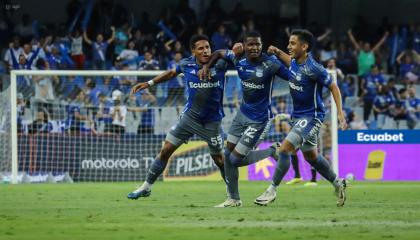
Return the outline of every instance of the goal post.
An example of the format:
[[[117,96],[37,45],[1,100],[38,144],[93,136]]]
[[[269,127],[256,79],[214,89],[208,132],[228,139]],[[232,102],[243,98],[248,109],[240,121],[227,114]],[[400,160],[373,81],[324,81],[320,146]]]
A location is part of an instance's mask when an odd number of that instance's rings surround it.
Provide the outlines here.
[[[332,163],[334,171],[338,176],[339,172],[339,168],[338,149],[338,126],[337,107],[333,98],[332,93],[331,95],[331,151]],[[333,82],[337,83],[337,71],[328,69],[329,70],[327,70],[331,77]]]

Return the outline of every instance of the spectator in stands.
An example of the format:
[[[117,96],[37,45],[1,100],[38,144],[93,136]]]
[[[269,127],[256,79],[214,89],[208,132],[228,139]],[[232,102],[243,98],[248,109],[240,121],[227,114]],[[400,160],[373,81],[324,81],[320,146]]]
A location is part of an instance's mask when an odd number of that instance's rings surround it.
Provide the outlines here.
[[[320,54],[320,61],[323,63],[325,63],[331,59],[334,59],[334,62],[337,57],[337,49],[335,44],[333,41],[329,41],[326,45],[325,48],[321,49]]]
[[[394,113],[393,115],[395,120],[397,120],[397,127],[400,128],[398,119],[399,120],[405,120],[407,121],[407,125],[409,129],[413,129],[414,128],[416,124],[417,118],[413,109],[410,107],[408,99],[408,93],[406,88],[399,89],[399,93],[400,99],[396,101]]]
[[[175,106],[182,105],[183,105],[185,100],[185,96],[184,91],[185,91],[184,84],[184,79],[182,76],[178,76],[168,81],[168,94],[167,105]],[[175,69],[179,64],[183,56],[180,52],[177,52],[174,57],[168,64],[168,70],[171,69]]]
[[[135,105],[136,107],[130,109],[130,111],[135,112],[141,112],[141,120],[137,130],[138,135],[139,134],[153,134],[154,132],[154,125],[155,121],[154,114],[154,110],[151,106],[156,102],[156,97],[152,94],[150,93],[148,89],[142,91],[135,95],[136,99],[135,100]]]
[[[34,100],[38,109],[43,108],[47,111],[48,115],[53,116],[53,102],[55,99],[53,84],[53,79],[57,79],[57,76],[33,76],[33,79],[35,90]],[[49,66],[48,62],[43,59],[39,59],[36,64],[37,68],[41,70],[49,70]]]
[[[393,78],[389,78],[389,79],[386,83],[387,94],[390,99],[395,103],[398,98],[399,98],[398,94],[398,90],[395,86],[395,79]]]
[[[46,110],[43,110],[41,109],[37,111],[35,121],[28,125],[28,132],[29,134],[44,133],[48,133],[52,131],[53,127],[51,123],[49,121],[49,115]]]
[[[361,88],[363,102],[364,112],[363,118],[367,123],[368,121],[371,113],[374,100],[377,94],[377,88],[379,84],[385,84],[385,81],[382,75],[379,70],[379,68],[377,65],[373,65],[372,64],[370,73],[366,74],[362,79],[361,83],[362,89]]]
[[[85,121],[87,121],[90,125],[93,123],[89,118],[87,114],[83,111],[82,110],[85,106],[86,98],[86,94],[82,91],[80,91],[76,98],[73,102],[66,106],[67,116],[66,125],[66,129],[72,134],[78,134],[85,130],[84,129]]]
[[[25,114],[26,100],[24,99],[23,94],[19,93],[17,95],[17,125],[18,133],[22,133],[23,132],[23,128],[22,121]],[[9,126],[8,127],[9,129]]]
[[[139,64],[139,70],[159,70],[159,62],[153,58],[153,56],[152,51],[149,50],[145,52],[144,56],[144,60],[142,60]]]
[[[127,21],[126,23],[125,23],[115,31],[115,43],[114,52],[115,56],[117,56],[121,54],[121,53],[127,45],[128,41],[128,40],[132,38],[131,29]]]
[[[174,44],[171,44],[175,41],[171,40],[167,42],[166,42],[164,46],[167,53],[167,57],[168,59],[172,59],[174,58],[176,53],[180,53],[184,56],[188,55],[188,53],[185,49],[181,42],[176,40]]]
[[[117,90],[115,90],[112,94],[113,105],[115,105],[110,108],[110,114],[112,118],[112,128],[111,132],[115,134],[124,134],[125,132],[126,124],[127,108],[123,103],[123,95],[121,91]]]
[[[346,115],[347,121],[349,125],[349,128],[355,130],[363,130],[368,129],[364,121],[353,111],[346,111]]]
[[[214,32],[211,38],[212,49],[213,51],[221,49],[227,49],[231,47],[232,45],[232,41],[230,36],[226,33],[226,29],[224,24],[222,23],[218,25],[217,30],[218,31]]]
[[[79,30],[77,28],[73,33],[73,34],[69,36],[71,41],[71,50],[70,48],[71,57],[75,64],[76,69],[80,70],[84,69],[85,57],[84,53],[83,52],[83,38]]]
[[[416,97],[416,90],[415,86],[412,86],[408,88],[408,96],[409,110],[412,114],[416,121],[419,121],[420,119],[420,99]]]
[[[379,84],[377,88],[377,94],[375,97],[373,105],[373,110],[376,122],[377,122],[377,128],[382,129],[385,123],[385,122],[390,115],[390,107],[393,103],[391,98],[387,95],[387,90],[385,86],[381,84]]]
[[[20,40],[19,36],[15,36],[13,39],[13,42],[9,43],[9,50],[5,51],[4,60],[4,62],[8,70],[14,69],[13,68],[13,57],[16,59],[18,59],[21,54],[23,53],[23,49],[20,44]]]
[[[83,36],[84,40],[90,45],[92,46],[93,58],[93,69],[98,70],[105,70],[106,68],[106,54],[108,46],[114,41],[115,35],[115,28],[111,25],[112,34],[110,38],[108,40],[104,41],[104,39],[103,34],[98,34],[96,37],[96,41],[92,42],[89,38],[86,31],[84,31]]]
[[[98,110],[95,115],[94,113],[97,122],[96,123],[100,132],[111,133],[112,131],[112,121],[113,121],[112,117],[110,113],[110,109],[113,105],[111,101],[108,100],[105,94],[101,93],[99,95],[99,101]]]
[[[352,30],[348,30],[348,35],[357,53],[358,57],[358,76],[362,76],[368,73],[371,66],[375,64],[376,63],[375,58],[375,52],[377,52],[385,41],[389,34],[388,32],[385,33],[379,42],[378,41],[372,49],[370,43],[366,42],[363,42],[360,44],[357,42],[352,33]]]
[[[139,55],[139,53],[137,49],[136,50],[135,42],[132,40],[130,40],[127,45],[127,48],[123,49],[118,56],[117,59],[128,65],[128,69],[131,70],[137,70],[138,62],[137,62]]]

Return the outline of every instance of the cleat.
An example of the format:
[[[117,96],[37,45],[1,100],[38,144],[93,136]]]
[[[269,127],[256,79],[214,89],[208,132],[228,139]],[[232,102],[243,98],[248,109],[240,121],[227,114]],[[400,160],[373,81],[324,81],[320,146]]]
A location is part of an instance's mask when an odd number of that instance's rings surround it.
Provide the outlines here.
[[[146,198],[144,197],[149,197],[151,194],[151,190],[149,189],[138,189],[128,194],[127,197],[129,199],[136,200],[141,197]]]
[[[235,207],[240,207],[242,206],[242,202],[243,201],[239,200],[228,198],[227,200],[222,203],[213,207],[218,208]]]
[[[317,182],[315,182],[309,181],[311,182],[307,182],[303,185],[306,187],[314,187],[318,186]]]
[[[285,185],[292,185],[300,183],[304,182],[303,181],[303,179],[301,178],[294,178],[289,181],[285,183],[287,184]]]
[[[269,188],[261,195],[255,199],[254,203],[261,206],[266,206],[270,203],[274,202],[276,198],[276,190],[273,188]]]
[[[347,183],[345,179],[340,179],[339,182],[339,186],[337,187],[335,187],[335,193],[337,197],[337,206],[339,207],[343,207],[345,203],[346,199],[346,191]]]
[[[273,157],[276,162],[278,162],[280,159],[280,149],[281,143],[279,142],[277,142],[273,144],[270,147],[275,149],[275,151],[272,157]]]

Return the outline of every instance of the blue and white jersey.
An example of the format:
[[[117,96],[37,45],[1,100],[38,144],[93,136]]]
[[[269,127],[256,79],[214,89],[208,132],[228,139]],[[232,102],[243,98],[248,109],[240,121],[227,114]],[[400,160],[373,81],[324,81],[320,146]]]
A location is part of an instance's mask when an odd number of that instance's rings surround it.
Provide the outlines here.
[[[192,118],[202,123],[206,123],[210,122],[219,121],[224,117],[223,104],[223,96],[225,81],[225,74],[227,67],[226,61],[220,60],[210,69],[211,79],[200,80],[197,74],[201,66],[196,61],[195,57],[190,57],[181,60],[179,65],[175,68],[178,74],[183,73],[184,75],[185,83],[188,95],[186,105],[183,112]]]
[[[292,118],[313,117],[323,120],[325,116],[325,111],[326,111],[322,96],[322,91],[323,87],[329,87],[332,82],[332,80],[325,68],[314,60],[311,54],[309,54],[307,59],[304,63],[298,64],[295,59],[292,59],[289,69],[290,74],[289,79],[289,87],[293,102],[293,109]]]
[[[240,107],[240,111],[247,117],[252,120],[263,122],[273,117],[271,109],[271,98],[273,82],[275,74],[285,80],[288,80],[288,70],[276,57],[267,55],[263,53],[260,62],[256,63],[249,62],[245,56],[237,58],[231,50],[227,50],[226,56],[234,65],[237,70],[241,83],[243,95],[242,101]]]

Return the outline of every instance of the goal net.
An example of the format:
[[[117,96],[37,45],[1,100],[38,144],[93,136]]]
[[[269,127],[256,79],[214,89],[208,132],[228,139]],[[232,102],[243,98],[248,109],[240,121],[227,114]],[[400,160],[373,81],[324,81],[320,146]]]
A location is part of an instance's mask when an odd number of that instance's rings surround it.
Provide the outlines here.
[[[11,72],[10,86],[0,93],[0,164],[0,176],[3,181],[22,182],[101,181],[140,181],[145,179],[148,168],[161,148],[167,132],[178,120],[186,101],[183,77],[179,76],[163,84],[156,85],[135,95],[130,95],[129,91],[135,83],[148,80],[163,71],[32,71],[20,70]],[[165,179],[193,178],[220,179],[218,169],[210,157],[206,143],[195,137],[175,151],[164,174]],[[291,112],[292,105],[287,82],[276,79],[273,88],[273,110],[276,114],[272,126],[265,139],[261,141],[259,148],[267,148],[274,142],[283,140],[287,133],[280,111]],[[227,71],[224,105],[225,116],[221,125],[226,133],[236,113],[241,96],[240,81],[235,71]],[[247,180],[270,180],[275,168],[275,161],[268,159],[247,168]],[[301,174],[306,180],[310,175],[310,168],[303,166]],[[286,179],[293,177],[291,172]]]

